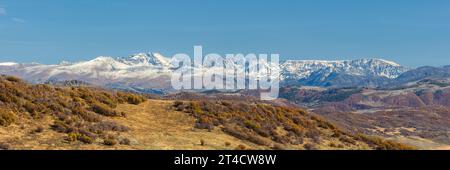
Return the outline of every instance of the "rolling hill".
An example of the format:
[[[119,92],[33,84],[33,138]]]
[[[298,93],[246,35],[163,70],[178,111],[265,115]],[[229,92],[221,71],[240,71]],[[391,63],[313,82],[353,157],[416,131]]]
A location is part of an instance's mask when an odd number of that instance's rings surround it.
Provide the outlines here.
[[[153,149],[414,149],[412,147],[374,137],[346,132],[318,116],[297,108],[256,102],[238,102],[230,100],[173,100],[147,99],[139,95],[84,86],[56,86],[39,84],[31,85],[17,78],[9,76],[0,76],[0,148],[5,149]]]

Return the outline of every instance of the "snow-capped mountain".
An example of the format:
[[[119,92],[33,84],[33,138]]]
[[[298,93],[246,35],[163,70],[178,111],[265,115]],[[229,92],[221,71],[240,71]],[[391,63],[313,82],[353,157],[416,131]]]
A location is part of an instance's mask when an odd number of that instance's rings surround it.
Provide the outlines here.
[[[315,72],[321,71],[324,72],[325,76],[334,72],[345,73],[351,75],[359,76],[363,76],[367,75],[384,77],[392,79],[397,77],[404,72],[408,71],[408,69],[394,62],[380,59],[360,59],[356,60],[329,61],[317,60],[289,60],[283,63],[282,65],[284,76],[284,78],[291,79],[301,79],[306,78],[310,76]]]
[[[88,82],[95,85],[104,86],[115,86],[115,84],[121,84],[125,86],[131,86],[138,85],[144,88],[160,88],[162,89],[170,86],[170,58],[167,58],[157,53],[150,53],[146,54],[142,53],[126,57],[121,57],[117,58],[101,56],[89,61],[85,61],[74,63],[65,62],[55,65],[31,64],[14,64],[10,63],[6,64],[0,64],[0,73],[5,74],[18,76],[34,83],[44,83],[50,81],[78,80]]]
[[[0,63],[0,67],[3,66],[13,66],[18,65],[18,63],[10,62],[2,62],[4,63]]]
[[[166,68],[170,67],[170,58],[167,58],[162,55],[158,53],[138,53],[140,54],[133,55],[129,57],[121,58],[117,58],[119,62],[124,63],[128,65],[139,66],[151,66],[155,67]]]
[[[78,80],[105,87],[117,88],[129,90],[146,91],[150,89],[170,89],[170,77],[172,73],[171,59],[164,56],[158,53],[142,53],[124,57],[117,57],[117,58],[102,56],[89,61],[84,61],[73,63],[67,62],[63,62],[53,65],[47,65],[34,63],[30,64],[21,64],[10,62],[4,63],[0,63],[0,74],[15,75],[34,83],[53,82],[71,80]],[[282,83],[289,84],[315,86],[376,86],[384,83],[397,77],[409,69],[394,62],[378,59],[360,59],[358,60],[332,61],[308,60],[289,60],[277,65],[270,63],[264,64],[279,73]],[[194,68],[201,70],[202,74],[214,73],[218,72],[217,68]],[[225,63],[231,65],[235,64],[233,60],[226,60]],[[250,75],[250,78],[256,78],[261,75]]]
[[[409,70],[409,68],[404,67],[394,62],[381,59],[359,59],[355,60],[330,61],[314,60],[288,60],[280,65],[283,69],[282,73],[284,81],[292,84],[296,84],[312,86],[369,86],[376,87],[396,78],[405,72]]]

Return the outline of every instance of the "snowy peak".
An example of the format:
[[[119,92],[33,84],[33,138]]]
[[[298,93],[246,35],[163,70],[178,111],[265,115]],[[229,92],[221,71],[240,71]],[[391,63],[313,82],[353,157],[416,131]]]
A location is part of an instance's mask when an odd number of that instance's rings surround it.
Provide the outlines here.
[[[153,53],[153,57],[155,60],[156,61],[161,64],[165,66],[169,66],[170,64],[171,59],[169,58],[164,57],[164,56],[159,53]]]
[[[18,63],[12,62],[2,62],[1,64],[0,62],[0,66],[14,66],[18,65]]]
[[[84,62],[80,62],[72,64],[62,65],[60,63],[59,67],[60,69],[69,71],[73,70],[78,72],[82,72],[98,70],[109,71],[120,69],[126,69],[128,66],[126,64],[116,61],[114,58],[105,56],[101,56],[92,60]]]
[[[165,57],[162,55],[158,53],[141,53],[133,55],[123,58],[118,58],[118,61],[122,62],[129,65],[137,65],[146,66],[150,65],[155,66],[168,67],[170,64],[170,59]]]
[[[401,67],[401,65],[395,62],[382,59],[378,59],[374,58],[376,59],[362,59],[354,60],[351,62],[363,64],[378,65],[389,65],[395,67]]]
[[[397,77],[404,72],[408,71],[408,69],[394,62],[381,59],[359,59],[355,60],[344,60],[334,61],[312,60],[289,60],[283,63],[282,66],[285,76],[285,78],[295,79],[299,79],[306,78],[317,72],[338,73],[342,73],[350,75],[361,76],[377,76],[384,77],[392,79]]]

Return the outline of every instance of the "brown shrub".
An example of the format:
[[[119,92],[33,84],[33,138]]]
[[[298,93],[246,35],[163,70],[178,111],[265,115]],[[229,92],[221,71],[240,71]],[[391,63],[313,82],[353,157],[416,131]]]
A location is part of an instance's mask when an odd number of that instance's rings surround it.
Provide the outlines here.
[[[173,106],[176,107],[181,106],[179,105],[184,105],[184,102],[182,101],[177,100],[175,101],[174,102]]]
[[[284,124],[285,129],[288,131],[290,131],[294,133],[298,136],[302,137],[305,136],[305,129],[301,127],[296,124],[295,124],[290,121],[285,121]]]
[[[86,144],[91,144],[96,140],[92,137],[81,133],[70,132],[72,133],[68,133],[66,139],[67,141],[72,142],[78,141],[82,142]]]
[[[16,121],[16,116],[11,110],[7,109],[0,108],[0,126],[8,126]]]
[[[78,140],[86,144],[92,144],[95,140],[95,139],[89,136],[81,134],[82,135],[78,136],[77,140]]]
[[[342,136],[338,139],[341,141],[345,143],[354,144],[352,145],[356,144],[356,141],[355,140],[350,138],[351,137],[343,136]]]
[[[44,127],[40,126],[39,126],[31,132],[36,133],[42,133],[44,131]]]
[[[191,102],[190,105],[191,110],[192,114],[197,115],[199,116],[203,114],[203,112],[199,104],[200,103],[195,102]]]
[[[11,148],[12,147],[8,144],[4,143],[0,143],[0,150],[10,150]]]
[[[330,145],[329,146],[333,148],[337,148],[338,146],[336,143],[332,142],[328,144]]]
[[[84,120],[90,122],[99,122],[103,119],[98,115],[96,114],[86,110],[80,108],[78,109],[72,110],[72,113],[76,115],[78,115]]]
[[[212,130],[214,126],[212,121],[211,118],[207,117],[199,117],[195,125],[195,128],[201,129],[205,129]]]
[[[374,149],[381,150],[415,150],[418,148],[415,148],[415,147],[403,144],[385,140],[382,139],[377,137],[371,137],[363,135],[357,135],[355,138],[359,139],[366,142],[367,143],[372,146],[376,148]]]
[[[65,123],[65,122],[60,120],[56,120],[51,127],[53,130],[61,133],[66,133],[70,132],[70,126]]]
[[[253,143],[264,146],[270,145],[268,144],[270,143],[263,138],[257,135],[249,134],[246,140],[247,140]]]
[[[10,96],[6,94],[0,93],[0,101],[7,103],[11,103],[12,101],[11,96]]]
[[[17,82],[15,83],[21,82],[23,81],[19,78],[12,76],[7,76],[6,79],[7,80],[11,82]]]
[[[307,145],[306,143],[303,147],[307,150],[318,150],[318,147],[317,149],[316,145],[309,143]]]
[[[131,141],[127,138],[124,138],[120,140],[120,144],[123,145],[131,145]]]
[[[249,120],[245,120],[244,123],[244,125],[248,128],[255,130],[260,128],[260,126],[256,124]]]
[[[38,106],[28,101],[26,101],[23,106],[26,110],[27,112],[31,113],[35,113],[39,111]]]
[[[109,146],[113,146],[117,144],[117,140],[113,138],[108,138],[104,139],[104,140],[103,144]]]
[[[175,101],[173,105],[173,106],[176,110],[177,111],[183,111],[185,108],[184,103],[181,101]]]
[[[236,150],[246,150],[247,148],[247,147],[241,144],[239,144],[236,148]]]
[[[320,143],[320,137],[321,135],[319,131],[314,129],[315,130],[311,130],[307,131],[305,135],[306,135],[306,137],[310,138],[316,143]]]
[[[108,93],[104,92],[100,93],[100,94],[96,96],[96,100],[102,103],[107,105],[112,108],[116,108],[118,103],[118,102],[114,97],[114,96]]]
[[[277,143],[275,143],[272,147],[272,149],[277,150],[286,150],[286,147],[284,145]]]
[[[341,132],[337,130],[333,130],[333,135],[330,137],[339,138],[343,135],[342,134]]]
[[[125,116],[125,114],[123,113],[118,112],[112,109],[107,105],[102,103],[97,102],[93,102],[92,105],[91,109],[92,111],[102,115],[112,117],[116,117]]]
[[[236,127],[228,126],[226,126],[221,130],[228,134],[237,138],[241,139],[245,139],[247,138],[247,134]]]
[[[68,133],[66,139],[66,141],[71,142],[73,142],[77,141],[78,137],[79,134],[77,133]]]
[[[231,147],[231,143],[229,142],[225,142],[225,146],[229,147],[230,145]]]
[[[126,101],[130,104],[138,105],[139,104],[146,101],[146,99],[142,96],[134,94],[126,94]]]

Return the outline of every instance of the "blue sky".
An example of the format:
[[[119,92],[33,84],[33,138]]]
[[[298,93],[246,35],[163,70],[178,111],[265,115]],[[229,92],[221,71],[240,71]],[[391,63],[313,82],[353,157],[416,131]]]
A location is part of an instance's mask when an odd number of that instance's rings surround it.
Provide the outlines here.
[[[450,65],[450,1],[444,0],[266,0],[120,0],[0,0],[0,61],[55,63],[63,60],[74,61],[91,59],[99,55],[124,56],[140,52],[159,52],[168,56],[178,53],[192,53],[194,45],[203,45],[204,51],[222,54],[231,53],[278,53],[285,59],[333,59],[382,58],[396,61],[408,66],[435,65]]]

